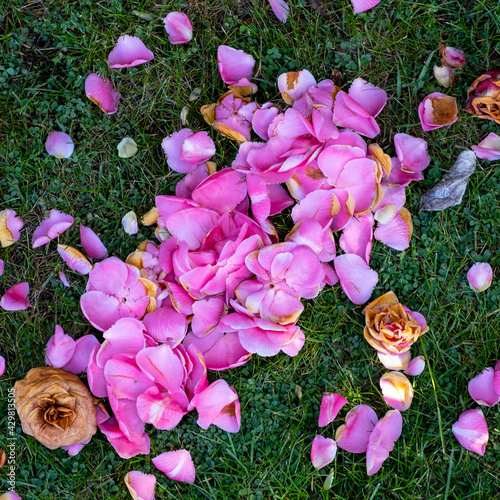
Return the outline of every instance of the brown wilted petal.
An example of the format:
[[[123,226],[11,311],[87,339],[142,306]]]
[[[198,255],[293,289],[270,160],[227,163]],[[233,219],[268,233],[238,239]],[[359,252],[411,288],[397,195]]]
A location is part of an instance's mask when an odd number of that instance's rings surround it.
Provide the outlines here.
[[[469,88],[467,93],[468,99],[466,106],[464,110],[480,118],[492,120],[500,125],[500,69],[493,71],[489,71],[477,78]]]

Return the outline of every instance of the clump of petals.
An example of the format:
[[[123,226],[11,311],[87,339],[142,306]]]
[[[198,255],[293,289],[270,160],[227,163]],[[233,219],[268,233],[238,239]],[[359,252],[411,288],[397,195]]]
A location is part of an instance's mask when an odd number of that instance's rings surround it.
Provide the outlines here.
[[[151,460],[157,469],[165,473],[170,479],[181,482],[194,483],[195,479],[195,470],[191,455],[187,450],[177,450],[163,453]]]
[[[105,258],[107,254],[107,250],[98,235],[90,228],[80,224],[80,240],[83,248],[87,256],[94,259],[101,259]]]
[[[33,249],[39,247],[47,243],[56,238],[70,227],[74,221],[73,217],[57,210],[51,210],[48,218],[46,219],[35,229],[32,240]]]
[[[124,481],[131,495],[133,500],[154,500],[156,477],[152,474],[146,474],[140,471],[130,471],[125,475]]]
[[[340,426],[336,432],[335,437],[338,447],[346,451],[354,453],[362,453],[366,452],[370,435],[378,420],[375,411],[370,407],[366,405],[358,405],[350,410],[346,416],[344,425]]]
[[[56,131],[50,132],[46,141],[45,146],[47,153],[58,158],[69,158],[72,154],[74,150],[74,145],[73,141],[69,135],[65,133]]]
[[[405,374],[412,376],[416,376],[420,375],[423,371],[425,367],[425,357],[423,356],[418,356],[414,358],[413,358],[406,369],[404,371]]]
[[[324,427],[334,420],[341,409],[344,405],[348,403],[347,399],[341,395],[336,393],[324,393],[322,399],[319,416],[318,423],[318,427]]]
[[[115,114],[118,109],[118,103],[121,98],[121,94],[116,91],[109,80],[95,73],[91,73],[87,78],[85,84],[85,90],[86,96],[100,108],[105,114]]]
[[[26,282],[22,282],[8,289],[3,296],[0,301],[0,308],[1,308],[7,311],[11,311],[24,310],[30,307],[32,307],[27,296],[29,292],[29,284]]]
[[[452,431],[456,438],[463,447],[468,450],[483,456],[485,452],[485,447],[489,439],[489,433],[484,415],[480,409],[472,409],[461,414],[458,421],[453,424]]]
[[[454,97],[448,96],[438,92],[434,92],[425,97],[422,103],[419,104],[418,112],[423,130],[428,131],[451,125],[458,120],[458,110],[456,100]]]
[[[224,45],[219,46],[217,54],[218,66],[221,77],[226,84],[234,85],[243,79],[251,80],[253,68],[255,64],[255,59],[250,55],[241,50],[240,50]]]
[[[122,219],[122,223],[124,231],[129,235],[137,234],[138,230],[138,223],[137,216],[134,211],[129,211]]]
[[[487,263],[475,263],[469,270],[467,274],[467,279],[471,288],[478,292],[482,292],[489,288],[491,284],[493,276],[493,272],[491,266]]]
[[[15,242],[19,240],[20,236],[20,232],[24,225],[24,223],[20,217],[18,217],[15,211],[10,209],[7,209],[0,211],[0,243],[3,248],[7,247],[11,245]]]
[[[385,402],[389,406],[400,411],[406,410],[410,407],[413,397],[413,389],[411,384],[407,377],[398,371],[392,371],[383,375],[380,381],[380,385]]]
[[[58,244],[58,252],[62,258],[66,263],[70,269],[83,275],[87,275],[91,270],[93,266],[82,253],[78,250],[72,247],[66,245]]]
[[[468,387],[469,393],[474,400],[480,405],[488,406],[492,406],[500,402],[500,394],[496,392],[494,384],[495,370],[492,368],[485,368],[483,372],[475,377],[469,382]]]
[[[179,12],[171,12],[163,20],[166,32],[168,33],[170,43],[174,45],[184,43],[191,41],[193,34],[193,29],[190,20],[186,14]]]
[[[443,66],[444,67],[434,66],[433,71],[435,77],[439,84],[447,88],[453,87],[455,80],[455,74],[453,69]]]
[[[473,145],[472,148],[478,158],[483,159],[490,161],[500,160],[500,136],[492,132],[484,139],[477,146]]]
[[[281,22],[286,23],[287,18],[289,10],[289,7],[287,3],[283,0],[269,0],[270,5],[273,11],[276,16]]]
[[[441,62],[446,67],[455,69],[460,68],[464,66],[466,62],[466,57],[463,51],[452,47],[448,47],[441,43],[440,42],[439,47],[442,58]]]
[[[319,470],[329,464],[334,460],[337,450],[337,444],[333,439],[327,438],[317,435],[314,439],[312,444],[311,453],[311,460],[314,467]]]
[[[110,68],[120,68],[137,66],[153,59],[154,55],[145,45],[140,38],[134,36],[124,35],[119,38],[117,44],[110,53],[108,57],[108,64]]]

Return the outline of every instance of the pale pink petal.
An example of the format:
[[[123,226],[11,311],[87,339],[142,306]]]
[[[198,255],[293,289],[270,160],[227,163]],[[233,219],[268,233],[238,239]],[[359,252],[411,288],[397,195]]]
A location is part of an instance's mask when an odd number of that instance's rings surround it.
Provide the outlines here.
[[[405,374],[411,359],[411,354],[409,350],[401,354],[385,353],[378,351],[377,352],[378,357],[380,361],[384,366],[386,368],[390,370],[405,370]]]
[[[184,140],[181,148],[180,159],[191,164],[197,165],[204,163],[212,157],[216,152],[214,143],[206,131],[200,131],[191,135]]]
[[[314,136],[321,142],[325,142],[331,139],[338,138],[339,134],[339,130],[333,121],[333,115],[331,109],[325,106],[321,107],[314,107],[312,113],[312,122],[314,129]]]
[[[161,392],[157,386],[152,386],[137,397],[137,408],[139,416],[143,422],[153,424],[157,429],[164,430],[170,430],[178,425],[185,413],[177,401],[172,398],[167,392]]]
[[[187,319],[185,315],[178,312],[175,309],[168,307],[162,307],[154,311],[147,313],[143,319],[143,322],[148,334],[158,342],[169,342],[172,348],[178,345],[184,338],[187,332]]]
[[[480,405],[488,406],[492,406],[500,402],[500,395],[495,391],[494,380],[495,370],[492,368],[485,368],[483,372],[475,377],[469,382],[468,387],[469,393],[474,400]]]
[[[328,179],[329,184],[333,186],[337,186],[339,177],[345,165],[352,160],[364,158],[366,157],[366,153],[363,149],[356,147],[349,147],[334,145],[324,148],[318,158],[318,167],[321,171]]]
[[[89,334],[79,338],[75,342],[75,347],[74,352],[71,358],[62,368],[67,371],[78,375],[82,373],[87,367],[89,363],[91,354],[96,346],[101,346],[95,335]]]
[[[104,376],[104,372],[103,368],[98,365],[96,360],[97,354],[100,349],[100,346],[96,345],[92,351],[89,357],[89,361],[87,367],[87,378],[90,390],[95,397],[102,398],[107,397],[107,393],[106,380]],[[105,422],[104,418],[102,421]]]
[[[248,175],[246,179],[247,183],[248,194],[251,201],[253,218],[259,223],[267,219],[270,214],[271,202],[267,186],[262,178],[257,175]]]
[[[312,87],[316,86],[316,81],[312,74],[306,69],[296,72],[283,73],[278,78],[278,88],[286,103],[290,105],[301,97]]]
[[[424,139],[411,136],[407,134],[399,133],[394,136],[394,144],[396,149],[397,157],[400,162],[403,171],[415,173],[420,172],[427,168],[430,163],[430,158],[427,151],[428,145]]]
[[[108,395],[112,392],[115,398],[136,401],[138,397],[155,384],[148,375],[142,372],[132,360],[119,359],[119,356],[116,356],[107,361],[104,367],[104,375],[108,384],[107,389]]]
[[[56,238],[70,227],[74,221],[73,217],[57,210],[51,210],[48,218],[46,219],[35,229],[32,240],[33,249],[39,247],[47,243]]]
[[[4,372],[5,372],[5,368],[6,364],[5,359],[4,357],[0,355],[0,377],[3,376]]]
[[[425,97],[419,106],[418,111],[423,131],[428,131],[432,130],[453,124],[458,120],[458,110],[455,98],[443,94],[438,92],[434,92]]]
[[[333,215],[336,213],[339,201],[334,191],[321,189],[310,193],[299,203],[295,205],[292,210],[292,218],[295,224],[296,223],[304,219],[314,219],[324,227],[328,226],[331,221]]]
[[[352,6],[353,4],[354,13],[361,13],[366,11],[372,8],[378,4],[382,0],[351,0]]]
[[[312,445],[311,452],[311,460],[314,467],[319,470],[329,464],[334,460],[337,450],[337,444],[333,439],[325,438],[319,435],[314,438]]]
[[[164,138],[162,142],[162,148],[167,158],[167,162],[170,168],[175,171],[181,173],[187,173],[193,171],[197,165],[181,159],[181,152],[184,141],[193,135],[193,133],[190,129],[185,128]],[[158,196],[157,198],[157,206],[163,216],[166,216],[158,205]]]
[[[193,29],[190,20],[186,14],[178,12],[171,12],[164,18],[163,22],[171,44],[179,44],[191,41],[193,34]]]
[[[345,420],[345,424],[339,427],[336,432],[335,437],[338,447],[346,451],[354,453],[364,453],[367,449],[370,435],[378,420],[375,411],[370,407],[366,405],[358,405],[350,410],[347,414]]]
[[[377,423],[370,436],[367,450],[366,459],[367,475],[370,476],[379,471],[383,463],[388,457],[390,452],[393,450],[395,442],[399,439],[402,431],[402,416],[398,410],[390,410]]]
[[[6,311],[13,311],[24,310],[30,307],[32,307],[28,299],[29,288],[29,284],[26,282],[22,282],[8,289],[3,296],[0,301],[0,307]]]
[[[367,82],[361,78],[356,78],[353,82],[348,91],[348,95],[364,108],[372,117],[376,117],[381,112],[387,101],[387,95],[385,91]]]
[[[130,211],[122,218],[122,222],[123,228],[126,234],[131,235],[136,234],[138,231],[138,223],[137,216],[134,211]]]
[[[468,450],[483,456],[485,452],[485,447],[489,439],[489,434],[485,418],[481,410],[479,409],[474,409],[465,412],[460,415],[459,419],[452,427],[452,432],[461,445]]]
[[[151,460],[157,469],[165,473],[170,479],[181,482],[194,483],[195,479],[195,470],[191,455],[187,450],[180,450],[176,451],[165,452]]]
[[[106,248],[96,233],[90,228],[80,224],[80,240],[83,248],[87,256],[94,259],[104,259],[108,253]]]
[[[374,218],[371,212],[358,217],[352,218],[343,230],[341,237],[340,235],[339,245],[347,254],[355,254],[361,257],[368,265],[372,246],[373,232]]]
[[[460,68],[464,66],[466,62],[466,57],[463,51],[455,48],[446,46],[442,44],[439,44],[440,52],[442,56],[442,63],[446,66],[450,68]]]
[[[1,258],[0,261],[0,276],[4,275],[3,274],[4,268],[4,262]]]
[[[72,154],[74,150],[74,145],[73,141],[69,135],[62,132],[54,131],[50,132],[46,141],[45,146],[47,153],[58,158],[69,158]]]
[[[58,252],[70,269],[80,274],[85,275],[89,274],[93,266],[81,252],[74,248],[66,245],[58,244]]]
[[[120,68],[137,66],[153,59],[154,55],[144,44],[140,38],[128,35],[124,35],[119,38],[117,44],[110,53],[108,57],[108,64],[110,68]]]
[[[396,250],[401,251],[405,250],[409,247],[413,229],[413,225],[411,219],[411,215],[408,210],[403,207],[388,223],[384,224],[379,223],[374,233],[374,237],[375,239]]]
[[[423,356],[418,356],[414,358],[413,358],[406,369],[404,371],[405,374],[412,376],[416,376],[420,375],[423,371],[425,367],[425,357]]]
[[[368,266],[362,258],[354,254],[344,254],[336,257],[334,261],[335,270],[340,282],[341,287],[352,302],[359,305],[367,301],[370,297],[374,288],[378,281],[378,274]]]
[[[476,146],[471,146],[475,153],[478,158],[483,159],[490,161],[500,160],[500,136],[492,132]]]
[[[445,66],[441,67],[435,65],[433,68],[433,72],[435,77],[439,84],[447,88],[453,87],[455,79],[455,74],[454,70],[450,68]]]
[[[124,481],[131,495],[133,500],[154,500],[155,496],[155,491],[156,477],[152,474],[148,474],[138,471],[130,471],[125,475]]]
[[[493,274],[491,266],[487,263],[475,263],[469,270],[467,274],[467,279],[471,288],[478,292],[484,291],[490,287],[493,278]]]
[[[107,114],[113,114],[117,112],[118,107],[118,103],[121,98],[121,94],[116,91],[109,80],[94,73],[91,73],[87,78],[85,82],[85,92],[87,97],[93,102],[98,105],[103,112]]]
[[[318,427],[324,427],[334,420],[341,409],[344,405],[348,403],[347,399],[341,395],[336,393],[324,393],[322,399],[319,416],[318,423]]]
[[[225,45],[220,45],[217,54],[218,66],[221,77],[225,83],[232,85],[236,84],[243,78],[251,79],[253,69],[255,62],[254,58],[250,55],[241,50],[238,50]]]
[[[352,130],[369,138],[373,138],[380,133],[380,129],[373,116],[359,104],[349,95],[343,91],[339,91],[336,96],[333,112],[333,120],[335,124]]]
[[[392,371],[385,374],[381,377],[380,382],[383,398],[387,405],[400,411],[405,411],[410,407],[413,397],[413,389],[411,383],[404,374],[396,371]]]
[[[13,491],[7,491],[7,492],[1,495],[0,498],[2,500],[22,500],[22,497],[15,492]]]
[[[286,23],[287,18],[289,10],[289,7],[287,3],[283,0],[269,0],[270,5],[273,11],[276,16],[281,22]]]
[[[46,347],[45,360],[46,364],[57,368],[61,368],[70,361],[75,351],[76,344],[74,339],[68,335],[64,333],[63,329],[57,324],[55,328],[55,333],[49,340]]]

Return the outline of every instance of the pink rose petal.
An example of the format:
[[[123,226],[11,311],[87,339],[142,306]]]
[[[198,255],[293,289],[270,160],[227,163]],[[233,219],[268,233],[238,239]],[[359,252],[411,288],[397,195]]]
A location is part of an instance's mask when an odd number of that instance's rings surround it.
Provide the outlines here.
[[[47,243],[56,238],[70,227],[71,227],[74,221],[73,217],[57,210],[51,210],[48,218],[46,219],[35,229],[32,240],[33,249],[39,247]]]
[[[455,73],[453,69],[446,67],[440,67],[435,65],[433,68],[433,72],[435,77],[439,84],[447,88],[453,87],[455,79]]]
[[[312,74],[307,70],[304,69],[297,72],[282,73],[278,78],[278,88],[283,98],[287,104],[292,104],[301,97],[312,87],[316,86],[316,81]]]
[[[483,456],[485,452],[485,447],[489,439],[489,435],[485,417],[480,409],[472,409],[461,414],[458,421],[453,424],[452,429],[453,434],[462,446],[468,450]]]
[[[0,377],[3,376],[4,372],[5,372],[6,362],[4,357],[0,355]]]
[[[62,328],[57,324],[55,328],[55,333],[49,340],[46,347],[45,361],[47,365],[53,366],[57,368],[61,368],[69,362],[75,351],[75,340],[64,332]]]
[[[312,445],[311,452],[311,460],[314,467],[319,470],[329,464],[334,460],[337,450],[337,444],[333,439],[325,438],[319,435],[314,438]]]
[[[225,83],[232,85],[236,84],[243,78],[251,79],[253,68],[255,64],[254,58],[250,55],[241,50],[238,50],[222,44],[218,49],[217,56],[219,70],[221,77]]]
[[[360,305],[367,301],[370,297],[374,288],[378,281],[378,274],[370,268],[362,258],[354,254],[344,254],[336,257],[334,261],[334,266],[342,288],[350,300],[354,303]]]
[[[418,356],[414,358],[413,358],[406,369],[404,371],[405,374],[412,376],[417,376],[421,374],[425,368],[425,357],[423,356]]]
[[[286,23],[287,18],[289,10],[289,7],[287,3],[283,0],[269,0],[269,3],[273,11],[276,16],[281,22]]]
[[[0,261],[0,276],[4,275],[3,274],[4,268],[4,262],[1,258]]]
[[[163,453],[158,456],[153,458],[152,461],[156,468],[166,474],[170,479],[181,482],[194,483],[195,479],[195,470],[191,455],[187,450],[178,450]]]
[[[478,292],[482,292],[489,288],[492,282],[493,274],[491,266],[487,263],[475,263],[469,270],[467,274],[467,279],[471,288]]]
[[[347,399],[341,395],[336,393],[324,393],[322,399],[319,416],[318,423],[318,427],[324,427],[326,426],[335,419],[338,413],[344,405],[348,403]]]
[[[406,376],[400,372],[396,371],[392,371],[383,375],[380,380],[380,386],[384,400],[388,406],[400,411],[405,411],[410,407],[413,397],[413,388],[410,382]]]
[[[71,285],[67,279],[65,274],[63,273],[65,272],[60,271],[59,273],[59,277],[61,281],[65,287],[70,287]]]
[[[66,245],[58,244],[58,252],[70,269],[80,274],[85,275],[89,274],[93,267],[91,263],[87,259],[81,252],[74,248]]]
[[[7,311],[13,311],[24,310],[30,307],[32,307],[27,297],[29,292],[29,285],[26,281],[13,286],[7,290],[0,301],[0,308],[1,308]]]
[[[425,97],[423,101],[419,104],[418,112],[423,130],[428,131],[432,130],[453,124],[458,120],[458,110],[455,98],[443,94],[438,92],[434,92]]]
[[[85,92],[87,97],[93,102],[98,105],[103,112],[107,114],[116,114],[118,107],[118,103],[121,98],[121,94],[116,91],[109,80],[94,73],[91,73],[87,78],[85,84]]]
[[[367,449],[370,435],[378,420],[375,411],[370,407],[366,405],[358,405],[350,410],[347,414],[345,420],[345,424],[338,428],[335,435],[335,439],[339,448],[354,453],[364,453]]]
[[[478,158],[487,160],[488,161],[495,161],[500,159],[500,136],[492,132],[476,146],[471,146],[475,153]]]
[[[92,352],[96,346],[101,346],[95,335],[89,334],[79,338],[75,342],[75,348],[71,358],[62,368],[67,371],[79,375],[87,368],[90,358]]]
[[[10,209],[0,211],[0,245],[3,247],[7,247],[11,245],[15,242],[19,240],[20,236],[20,232],[24,225],[24,223],[20,217],[18,217],[15,211]]]
[[[495,370],[492,368],[485,368],[483,372],[472,379],[468,385],[468,389],[471,396],[479,405],[492,406],[500,402],[500,394],[497,393],[495,389],[494,382]]]
[[[382,0],[351,0],[354,9],[354,13],[361,13],[366,11],[372,8],[378,4]]]
[[[377,351],[378,358],[384,366],[386,368],[390,370],[405,370],[408,368],[411,358],[411,354],[409,350],[401,354],[385,353]]]
[[[193,34],[193,29],[190,20],[186,14],[178,12],[171,12],[164,18],[163,22],[171,44],[179,44],[191,41]]]
[[[74,150],[74,144],[71,138],[68,134],[61,132],[55,131],[50,132],[46,141],[45,146],[47,153],[58,158],[69,158],[72,154]]]
[[[215,145],[207,132],[201,131],[193,134],[186,138],[183,143],[181,148],[180,159],[194,165],[198,165],[204,163],[212,157],[216,153]]]
[[[146,474],[140,471],[130,471],[125,475],[124,481],[131,495],[133,500],[154,500],[155,496],[155,491],[156,477],[152,474]]]
[[[466,57],[463,51],[455,48],[446,46],[443,44],[439,44],[440,52],[442,56],[442,62],[445,66],[456,69],[464,66],[466,62]]]
[[[94,259],[104,259],[107,254],[107,250],[98,235],[90,228],[80,224],[80,240],[83,248],[87,256]]]
[[[154,55],[144,44],[140,38],[128,35],[124,35],[119,38],[117,44],[110,53],[108,57],[108,64],[110,68],[120,68],[137,66],[153,59]]]

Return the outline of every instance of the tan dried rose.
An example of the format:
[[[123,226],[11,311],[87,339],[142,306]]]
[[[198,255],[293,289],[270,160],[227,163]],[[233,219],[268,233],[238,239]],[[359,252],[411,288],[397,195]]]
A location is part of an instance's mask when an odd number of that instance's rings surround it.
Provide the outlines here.
[[[409,350],[411,346],[418,338],[429,330],[424,317],[420,313],[411,311],[400,303],[393,291],[385,294],[368,304],[363,311],[365,317],[366,325],[364,329],[364,337],[370,345],[382,353],[391,354],[400,354]]]
[[[25,379],[15,382],[15,406],[20,418],[23,431],[27,434],[32,436],[49,449],[55,449],[63,446],[67,446],[88,440],[96,433],[96,413],[92,397],[86,386],[82,383],[79,377],[62,369],[48,366],[35,368],[29,371]]]
[[[468,99],[466,106],[464,110],[480,118],[492,120],[500,125],[500,69],[493,71],[489,71],[477,78],[469,88],[467,93]]]

